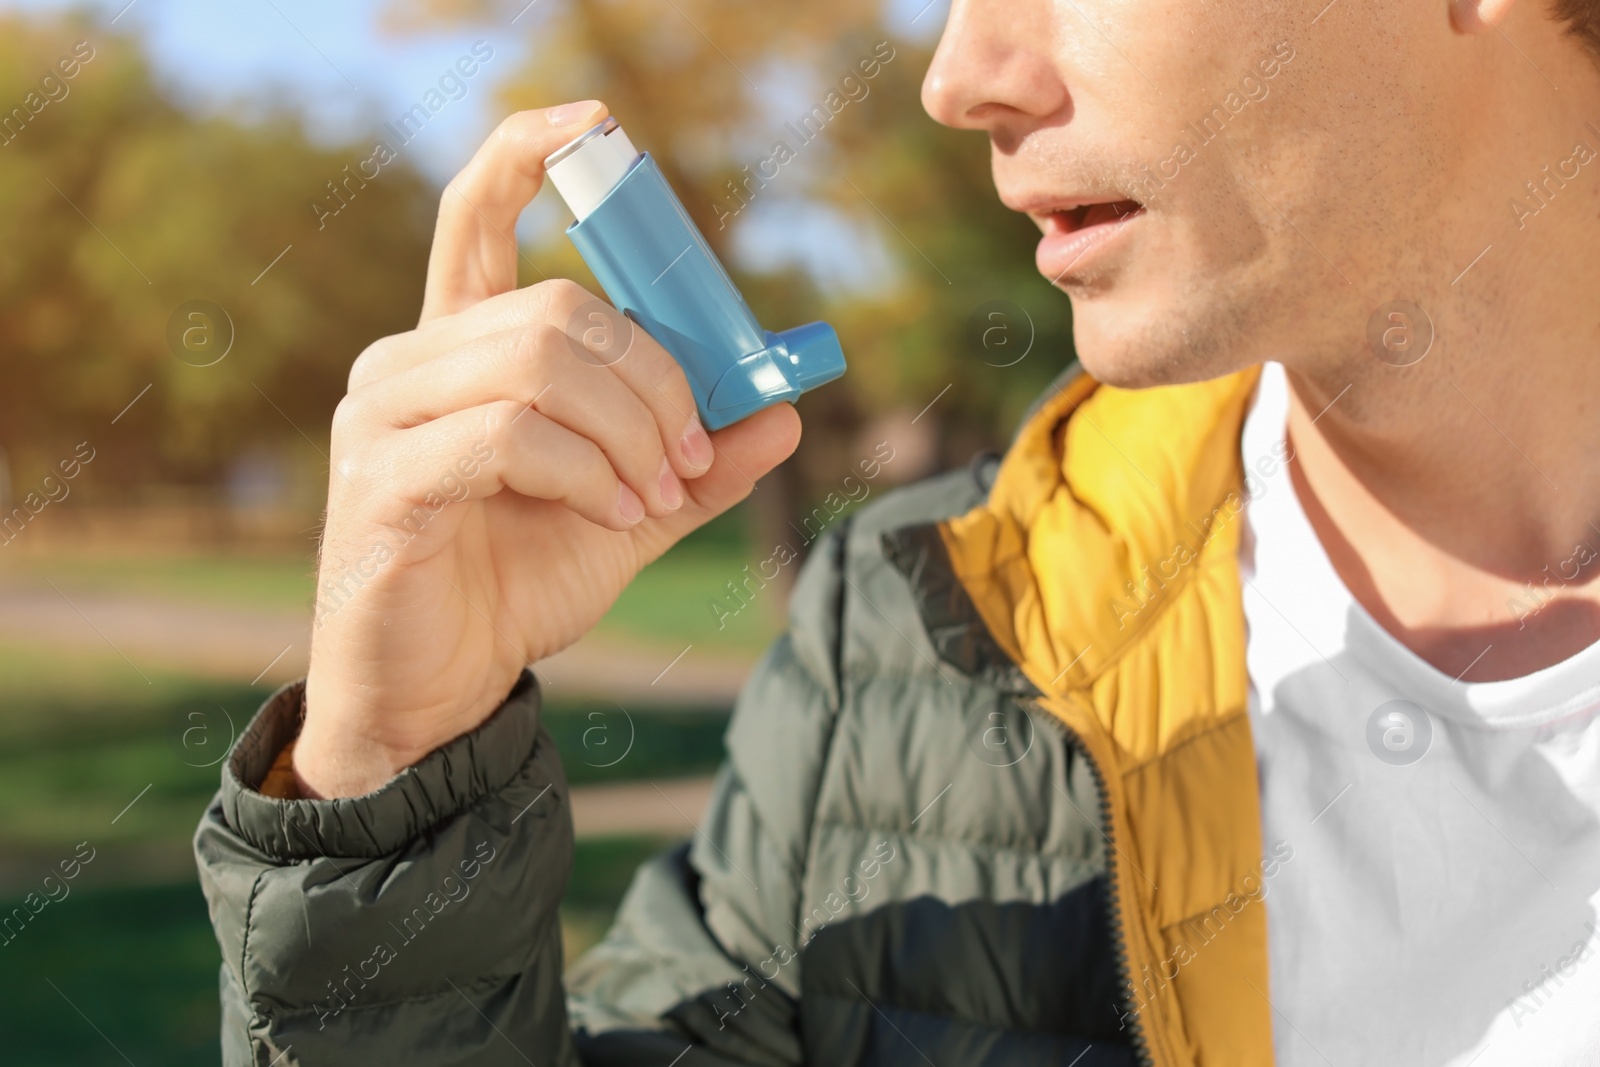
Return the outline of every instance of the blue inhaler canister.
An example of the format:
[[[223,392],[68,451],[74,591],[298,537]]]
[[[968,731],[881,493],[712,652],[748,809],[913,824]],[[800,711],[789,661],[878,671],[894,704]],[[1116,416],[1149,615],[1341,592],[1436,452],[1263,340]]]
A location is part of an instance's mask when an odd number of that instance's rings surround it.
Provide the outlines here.
[[[682,366],[695,397],[703,425],[718,430],[774,403],[789,401],[842,375],[847,368],[838,338],[832,327],[820,321],[775,334],[762,328],[728,274],[686,212],[650,154],[638,152],[614,118],[608,118],[545,159],[547,174],[576,217],[566,233],[615,305],[660,343]]]

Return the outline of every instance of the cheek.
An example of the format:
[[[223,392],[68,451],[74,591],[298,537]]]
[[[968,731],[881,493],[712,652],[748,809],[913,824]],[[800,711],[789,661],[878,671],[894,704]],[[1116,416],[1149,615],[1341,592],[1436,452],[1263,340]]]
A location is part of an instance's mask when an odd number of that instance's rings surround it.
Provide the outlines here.
[[[1199,6],[1187,0],[1123,0],[1084,5],[1126,57],[1102,56],[1084,39],[1054,47],[1066,81],[1075,82],[1076,141],[1058,143],[1060,160],[1034,162],[1062,173],[1118,173],[1129,189],[1184,144],[1187,158],[1167,169],[1123,253],[1070,291],[1077,351],[1091,374],[1116,385],[1141,386],[1212,378],[1303,346],[1308,336],[1357,337],[1368,313],[1359,291],[1419,254],[1403,247],[1408,229],[1396,222],[1435,213],[1449,182],[1462,179],[1437,163],[1448,138],[1460,139],[1463,118],[1439,111],[1450,94],[1437,85],[1448,29],[1435,10],[1383,11],[1382,21],[1402,20],[1412,34],[1373,30],[1374,14],[1336,7],[1313,29],[1298,8],[1267,0]],[[1224,118],[1220,134],[1197,128],[1233,93],[1247,100],[1246,78],[1268,90]],[[1396,116],[1393,99],[1422,99],[1422,114]],[[1264,80],[1260,63],[1271,58],[1277,74]],[[1079,163],[1068,167],[1069,147],[1077,148]],[[1462,89],[1470,100],[1482,98],[1483,90]],[[1082,19],[1064,6],[1061,20]],[[1157,83],[1129,73],[1130,63]],[[1100,166],[1084,172],[1082,159]]]
[[[1181,176],[1182,191],[1136,223],[1122,269],[1107,278],[1102,290],[1088,294],[1073,293],[1073,326],[1077,352],[1092,375],[1111,384],[1132,388],[1197,381],[1229,373],[1259,360],[1264,346],[1263,309],[1273,307],[1273,281],[1282,271],[1276,260],[1285,253],[1269,230],[1243,205],[1229,183],[1201,158]]]

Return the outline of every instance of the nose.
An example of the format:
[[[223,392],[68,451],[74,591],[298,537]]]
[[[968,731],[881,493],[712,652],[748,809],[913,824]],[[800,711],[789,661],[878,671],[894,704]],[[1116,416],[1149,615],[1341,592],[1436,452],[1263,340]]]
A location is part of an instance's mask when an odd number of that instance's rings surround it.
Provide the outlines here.
[[[1052,24],[1050,0],[953,0],[948,20],[921,87],[921,99],[926,112],[939,123],[957,129],[985,129],[994,136],[1057,114],[1070,104],[1069,91],[1047,48],[1061,30]]]

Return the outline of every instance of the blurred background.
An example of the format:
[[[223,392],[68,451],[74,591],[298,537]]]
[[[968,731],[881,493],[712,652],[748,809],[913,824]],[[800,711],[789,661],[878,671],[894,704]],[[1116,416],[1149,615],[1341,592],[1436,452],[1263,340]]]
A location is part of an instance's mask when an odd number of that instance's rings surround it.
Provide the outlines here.
[[[747,504],[686,541],[643,574],[593,635],[545,665],[549,718],[572,780],[580,850],[563,917],[570,956],[601,934],[634,866],[699,816],[739,682],[782,623],[787,587],[816,534],[867,498],[1006,442],[1026,404],[1070,358],[1069,305],[1033,271],[1034,228],[994,200],[985,137],[938,128],[919,108],[918,86],[946,14],[947,0],[789,4],[736,0],[123,0],[101,4],[0,1],[0,919],[23,907],[32,919],[0,930],[0,1058],[7,1064],[217,1063],[216,953],[188,846],[229,744],[270,691],[304,671],[330,418],[351,361],[371,340],[415,325],[436,203],[444,184],[509,110],[593,97],[605,99],[639,146],[651,150],[769,329],[825,318],[842,334],[851,372],[801,402],[806,437],[796,458],[762,482]],[[547,190],[520,223],[523,283],[564,274],[600,291],[560,231],[571,218]],[[87,857],[63,895],[42,882],[62,861]]]

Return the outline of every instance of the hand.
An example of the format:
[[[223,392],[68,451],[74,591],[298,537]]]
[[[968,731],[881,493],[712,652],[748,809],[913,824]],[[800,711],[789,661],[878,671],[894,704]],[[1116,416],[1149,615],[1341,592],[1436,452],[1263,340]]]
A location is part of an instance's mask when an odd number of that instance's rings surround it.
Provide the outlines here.
[[[557,278],[516,289],[515,220],[543,183],[543,158],[606,116],[604,105],[594,101],[514,114],[501,125],[442,195],[419,328],[372,344],[356,361],[333,421],[329,497],[319,568],[317,613],[306,692],[306,719],[292,758],[301,789],[310,796],[353,796],[371,791],[442,744],[478,726],[501,703],[523,668],[572,644],[595,624],[639,571],[681,538],[746,497],[757,479],[794,452],[801,427],[792,406],[778,405],[708,437],[701,427],[687,380],[670,355],[637,327],[622,357],[589,358],[574,339],[604,306],[574,282]],[[606,308],[611,323],[628,323]]]

